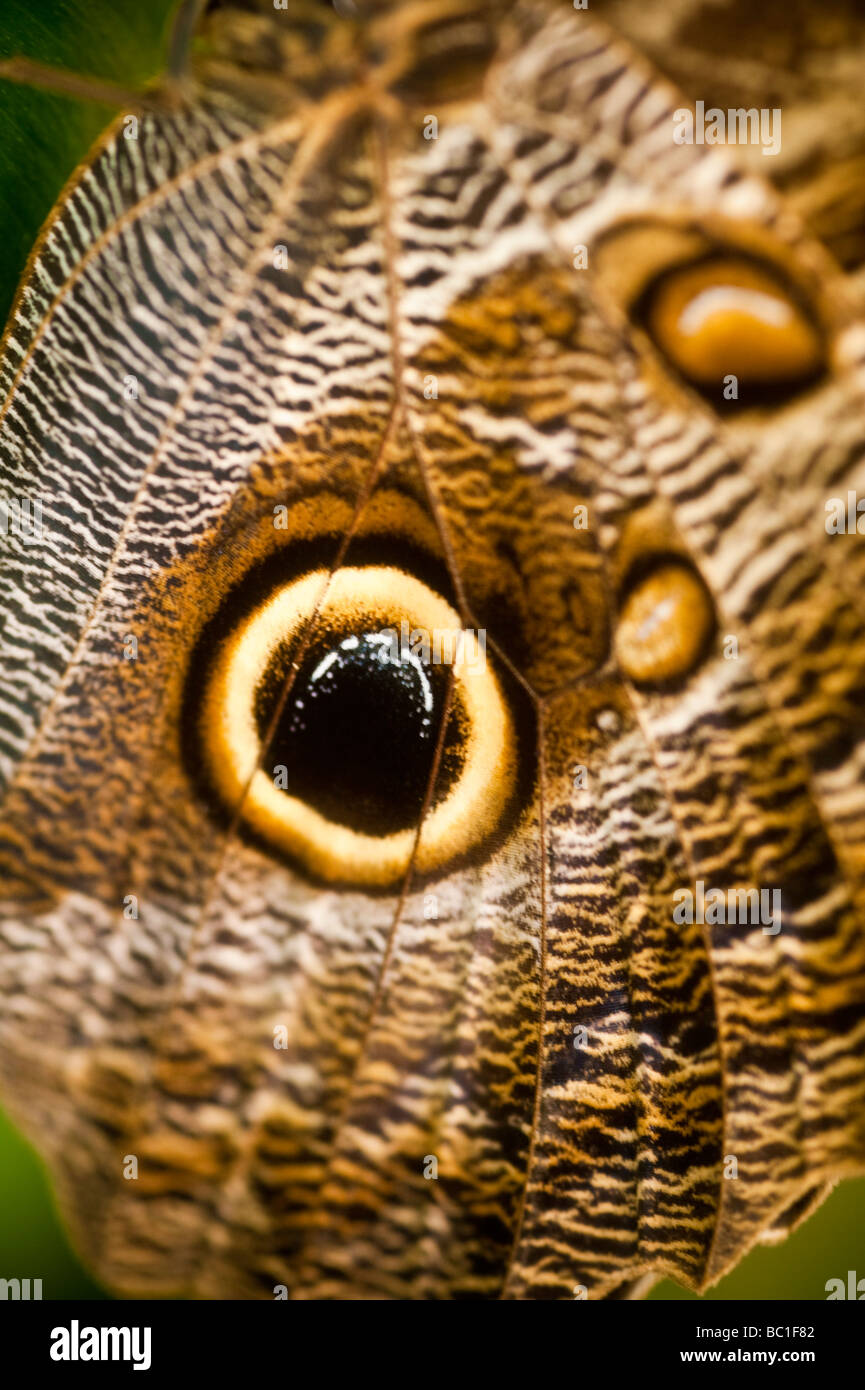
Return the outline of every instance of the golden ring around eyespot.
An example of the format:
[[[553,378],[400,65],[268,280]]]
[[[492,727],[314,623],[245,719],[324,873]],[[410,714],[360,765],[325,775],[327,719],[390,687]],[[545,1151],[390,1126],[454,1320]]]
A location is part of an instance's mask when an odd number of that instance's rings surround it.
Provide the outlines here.
[[[396,628],[406,619],[410,627],[449,633],[452,642],[463,631],[462,663],[455,663],[453,710],[459,706],[463,717],[462,773],[444,798],[430,806],[419,840],[413,866],[420,875],[431,873],[464,854],[494,831],[511,798],[516,783],[517,749],[512,718],[498,679],[481,652],[474,632],[463,629],[458,614],[444,599],[412,575],[390,566],[345,567],[332,574],[321,568],[282,586],[240,623],[218,650],[202,699],[199,728],[207,775],[224,804],[264,841],[304,865],[316,878],[335,884],[382,888],[399,883],[410,865],[416,834],[413,827],[379,837],[362,833],[327,818],[305,802],[278,788],[261,765],[264,752],[255,717],[255,691],[279,650],[299,640],[314,613],[317,625],[350,633]]]
[[[664,276],[651,296],[646,320],[654,341],[687,379],[702,387],[719,385],[729,373],[753,384],[767,386],[809,377],[821,368],[824,351],[818,331],[788,292],[772,275],[743,259],[731,256],[680,268]]]
[[[623,603],[617,627],[615,643],[618,662],[623,673],[637,685],[663,685],[682,679],[697,665],[705,651],[715,626],[714,608],[704,583],[691,567],[680,561],[670,560],[659,565],[634,586]]]

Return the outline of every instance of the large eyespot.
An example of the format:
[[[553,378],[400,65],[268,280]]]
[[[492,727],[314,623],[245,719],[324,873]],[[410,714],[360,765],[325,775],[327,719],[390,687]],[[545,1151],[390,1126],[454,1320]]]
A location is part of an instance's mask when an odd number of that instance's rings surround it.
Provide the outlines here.
[[[693,671],[705,654],[715,629],[714,608],[705,584],[689,564],[678,558],[659,558],[650,568],[643,567],[638,577],[628,587],[622,604],[616,634],[616,654],[621,671],[637,685],[663,688],[681,681]]]
[[[206,780],[224,811],[261,844],[297,863],[320,881],[380,889],[399,883],[411,865],[421,875],[439,873],[497,830],[514,798],[517,778],[517,741],[511,708],[486,650],[485,634],[465,629],[449,602],[413,574],[387,565],[365,565],[329,571],[319,568],[276,585],[223,631],[210,653],[206,639],[200,645],[204,676],[196,681],[192,729]]]
[[[824,367],[824,347],[820,330],[794,292],[767,268],[734,255],[717,255],[698,263],[669,270],[650,285],[638,312],[653,340],[685,380],[719,404],[747,405],[792,394],[816,379]],[[732,376],[737,380],[735,392],[722,389]]]

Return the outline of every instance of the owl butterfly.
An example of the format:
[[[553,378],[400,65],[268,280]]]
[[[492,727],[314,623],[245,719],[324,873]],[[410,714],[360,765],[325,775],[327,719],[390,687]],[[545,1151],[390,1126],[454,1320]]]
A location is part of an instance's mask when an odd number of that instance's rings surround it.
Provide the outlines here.
[[[49,1162],[78,1250],[108,1287],[125,1292],[225,1297],[573,1298],[625,1297],[665,1274],[698,1291],[714,1282],[760,1239],[778,1239],[819,1203],[835,1181],[865,1167],[865,548],[857,534],[827,531],[825,500],[865,492],[865,329],[856,272],[859,146],[838,166],[802,115],[814,85],[743,59],[741,83],[764,71],[790,128],[776,163],[756,149],[675,140],[676,112],[712,92],[718,37],[699,6],[666,7],[539,0],[274,5],[211,6],[174,99],[144,103],[133,140],[118,122],[68,187],[36,246],[3,341],[3,495],[42,501],[42,527],[4,538],[2,580],[0,1079],[4,1101]],[[629,43],[627,34],[680,72],[679,91]],[[723,95],[743,92],[731,59]]]

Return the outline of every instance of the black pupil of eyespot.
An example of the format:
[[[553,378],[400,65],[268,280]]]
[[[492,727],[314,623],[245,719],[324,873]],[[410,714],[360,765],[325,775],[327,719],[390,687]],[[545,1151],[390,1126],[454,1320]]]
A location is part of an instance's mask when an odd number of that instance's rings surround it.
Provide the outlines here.
[[[385,835],[416,825],[427,793],[445,702],[449,666],[429,664],[399,641],[399,635],[364,632],[313,645],[304,656],[283,707],[278,713],[288,665],[280,660],[271,667],[255,693],[255,718],[263,742],[276,716],[265,765],[285,792],[302,800],[329,819],[369,835]],[[450,720],[444,743],[435,799],[451,784],[460,769],[454,720]]]

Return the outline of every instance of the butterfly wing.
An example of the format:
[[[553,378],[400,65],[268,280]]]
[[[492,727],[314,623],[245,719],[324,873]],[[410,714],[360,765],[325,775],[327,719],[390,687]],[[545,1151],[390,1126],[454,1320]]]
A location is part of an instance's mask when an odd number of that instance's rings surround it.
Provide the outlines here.
[[[115,130],[63,199],[37,247],[5,340],[2,469],[10,496],[44,498],[43,537],[11,538],[3,566],[2,1048],[3,1097],[48,1158],[79,1246],[104,1280],[120,1289],[218,1296],[521,1296],[605,1296],[653,1269],[702,1288],[772,1226],[786,1226],[840,1175],[862,1169],[863,1012],[861,719],[865,642],[855,572],[862,550],[825,532],[823,498],[862,479],[855,322],[832,270],[761,181],[738,174],[727,152],[671,144],[676,96],[601,26],[563,6],[529,3],[497,16],[452,5],[430,19],[410,6],[383,15],[386,78],[374,93],[345,72],[345,26],[312,15],[279,36],[294,83],[251,82],[217,54],[191,107],[141,116],[137,142]],[[382,888],[322,882],[249,831],[252,781],[227,809],[203,776],[196,687],[260,592],[300,556],[323,614],[343,573],[369,564],[438,577],[465,627],[485,631],[518,749],[506,814],[472,847],[437,866],[433,814],[454,715],[447,704],[405,871]],[[726,422],[673,379],[629,320],[616,239],[658,208],[675,224],[746,226],[832,304],[834,370],[813,392],[768,416]],[[672,690],[629,680],[615,647],[624,578],[659,553],[687,560],[713,608],[714,637]],[[676,889],[698,881],[781,888],[783,930],[673,920]],[[230,50],[260,52],[261,19],[221,17]],[[452,89],[458,51],[469,74]]]

